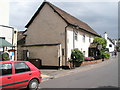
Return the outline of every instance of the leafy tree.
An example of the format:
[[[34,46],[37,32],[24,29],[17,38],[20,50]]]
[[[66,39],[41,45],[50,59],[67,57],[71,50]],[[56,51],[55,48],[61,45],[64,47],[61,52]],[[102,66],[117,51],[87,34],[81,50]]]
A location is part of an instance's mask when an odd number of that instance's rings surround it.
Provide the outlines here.
[[[106,51],[107,42],[106,39],[105,39],[101,37],[95,37],[93,41],[93,43],[97,43],[97,44],[102,46],[101,50],[100,51],[100,55],[101,59],[103,56],[106,57],[103,55],[107,55],[103,53]]]
[[[93,43],[97,43],[98,45],[102,45],[102,47],[100,51],[102,55],[104,53],[106,49],[107,43],[106,39],[105,39],[101,37],[95,37],[93,41]]]
[[[110,53],[105,52],[103,53],[104,57],[104,58],[109,59],[110,57]]]

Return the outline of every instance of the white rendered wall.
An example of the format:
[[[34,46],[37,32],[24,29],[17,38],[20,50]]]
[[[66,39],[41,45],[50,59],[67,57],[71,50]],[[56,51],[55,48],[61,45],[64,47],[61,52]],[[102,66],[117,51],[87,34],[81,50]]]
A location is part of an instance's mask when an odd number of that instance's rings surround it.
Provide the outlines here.
[[[106,48],[109,48],[109,52],[113,52],[114,50],[114,44],[110,42],[111,41],[107,39],[107,44]],[[113,47],[109,47],[110,43],[112,46]]]
[[[67,31],[67,50],[68,58],[70,59],[71,54],[71,50],[75,48],[77,48],[81,51],[84,52],[85,50],[85,57],[88,57],[88,51],[89,53],[88,49],[90,45],[90,43],[92,43],[95,36],[94,36],[91,34],[79,31],[78,32],[78,39],[74,41],[73,40],[73,29],[72,28],[68,30]],[[85,33],[85,43],[83,40],[83,36]],[[91,38],[90,42],[89,39],[89,38]],[[74,46],[73,44],[74,42]]]

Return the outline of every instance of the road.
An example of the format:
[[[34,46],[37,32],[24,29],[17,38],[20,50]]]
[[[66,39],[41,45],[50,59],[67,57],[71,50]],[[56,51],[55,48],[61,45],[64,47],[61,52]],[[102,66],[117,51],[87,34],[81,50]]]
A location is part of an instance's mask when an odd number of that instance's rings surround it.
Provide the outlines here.
[[[77,69],[77,73],[76,71],[70,74],[71,75],[66,75],[61,77],[49,80],[41,83],[39,88],[100,88],[109,87],[107,88],[112,87],[118,87],[118,58],[116,58],[114,57],[109,60],[104,61],[104,62],[92,65],[91,65]]]

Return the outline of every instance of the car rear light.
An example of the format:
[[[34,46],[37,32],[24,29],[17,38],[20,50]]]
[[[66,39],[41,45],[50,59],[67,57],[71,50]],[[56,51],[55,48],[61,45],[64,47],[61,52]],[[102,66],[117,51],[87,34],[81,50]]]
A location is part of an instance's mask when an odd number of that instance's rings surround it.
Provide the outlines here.
[[[42,79],[41,72],[42,71],[39,71],[40,77],[38,77]]]

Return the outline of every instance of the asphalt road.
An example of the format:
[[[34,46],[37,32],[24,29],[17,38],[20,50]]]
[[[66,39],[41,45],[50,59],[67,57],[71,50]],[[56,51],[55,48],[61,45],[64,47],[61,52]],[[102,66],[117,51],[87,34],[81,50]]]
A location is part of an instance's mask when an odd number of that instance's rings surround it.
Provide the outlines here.
[[[118,58],[116,57],[114,57],[109,60],[104,61],[104,62],[92,65],[91,65],[84,67],[78,69],[73,71],[73,72],[69,74],[71,75],[66,75],[61,77],[49,80],[41,83],[39,88],[102,88],[106,87],[104,88],[114,87],[118,87]]]

